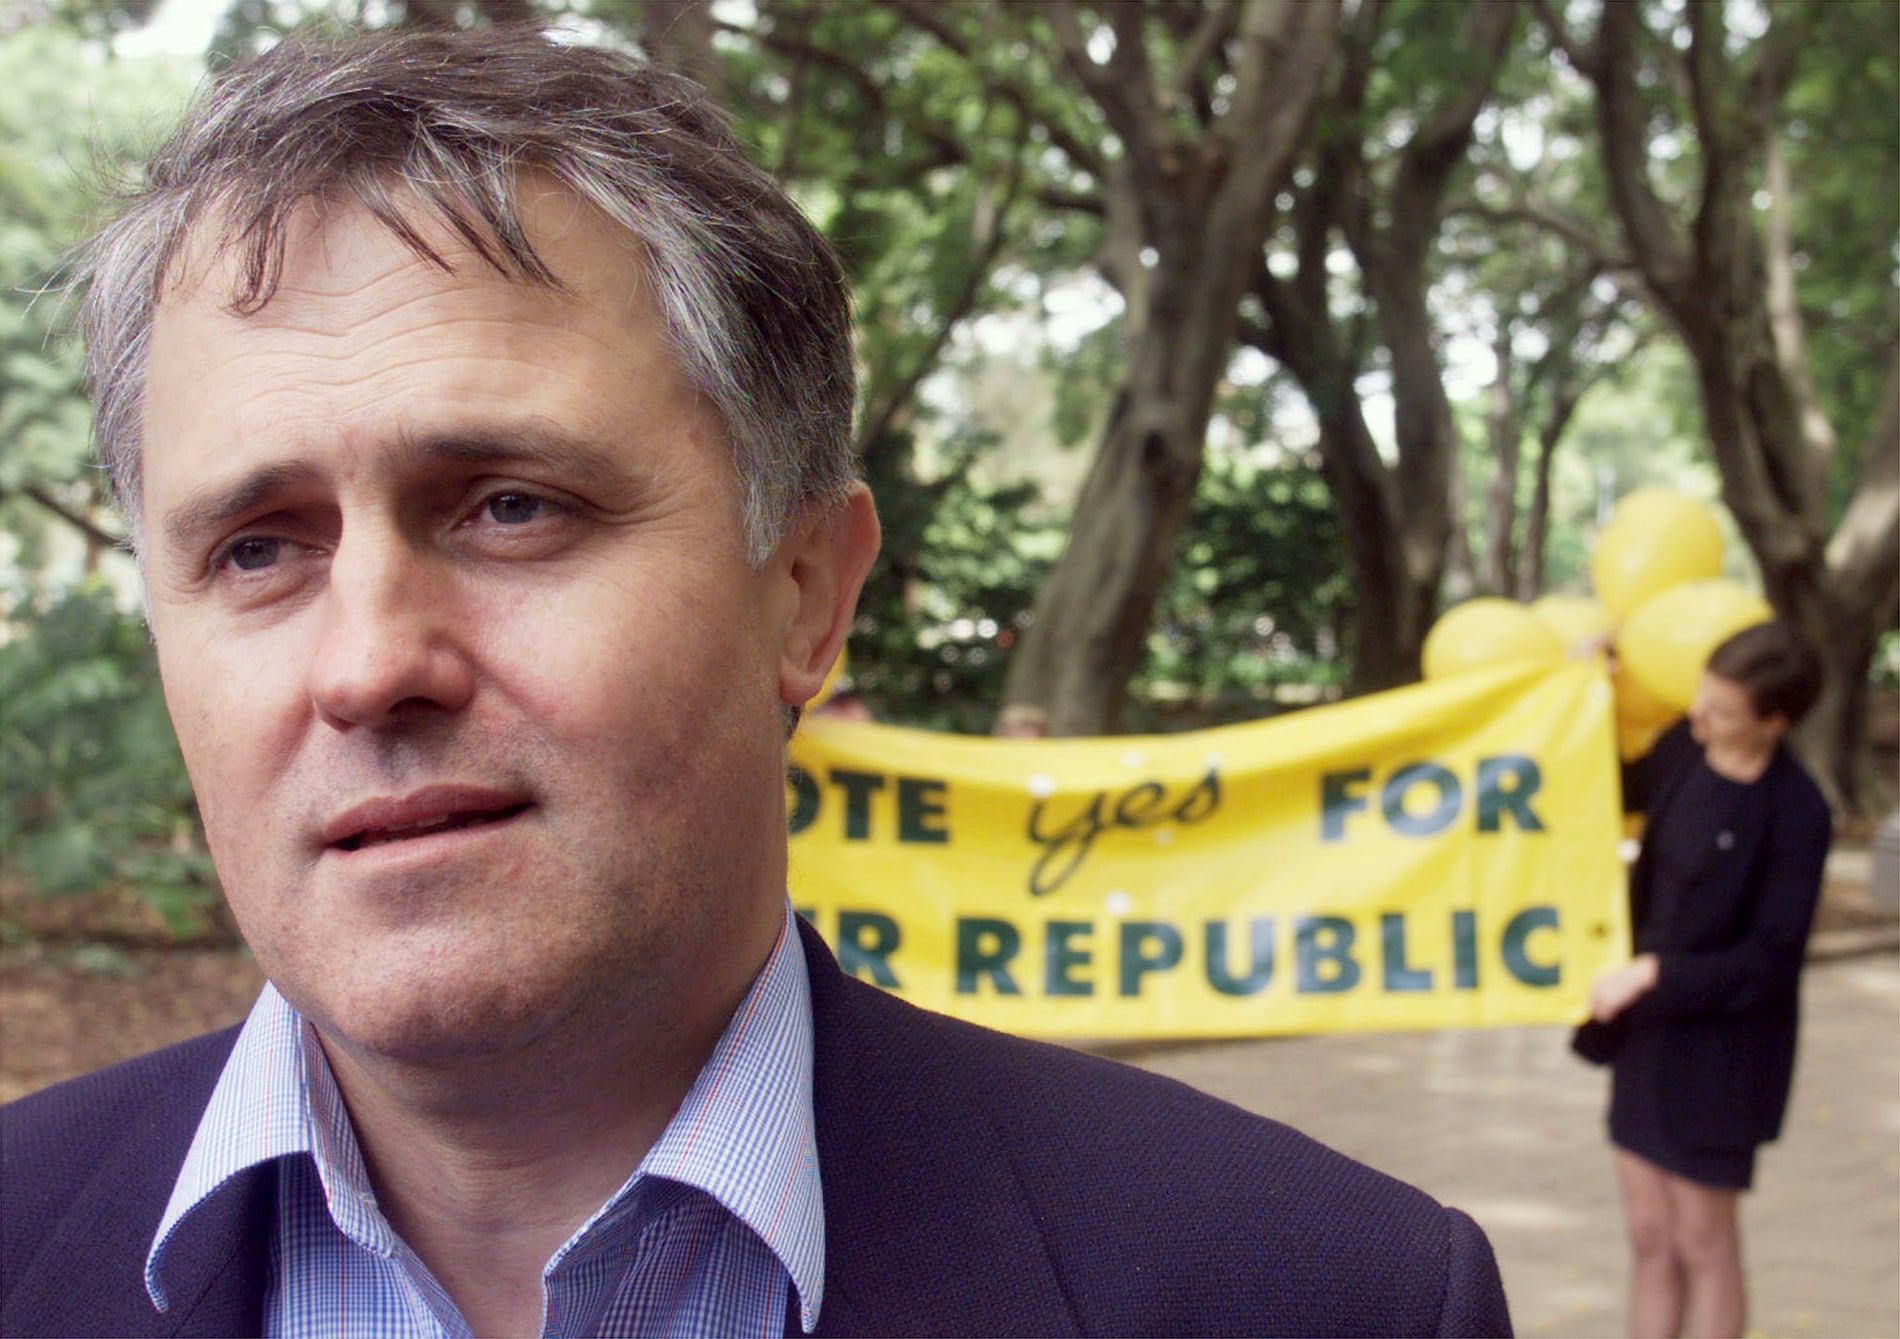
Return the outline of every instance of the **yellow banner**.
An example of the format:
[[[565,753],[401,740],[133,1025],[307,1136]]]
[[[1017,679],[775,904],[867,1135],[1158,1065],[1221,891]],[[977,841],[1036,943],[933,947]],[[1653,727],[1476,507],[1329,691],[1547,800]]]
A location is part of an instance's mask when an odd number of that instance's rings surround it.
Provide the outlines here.
[[[794,736],[789,794],[793,903],[816,923],[849,971],[926,1007],[1013,1032],[1052,1037],[1202,1037],[1575,1021],[1597,969],[1627,952],[1612,697],[1601,669],[1583,664],[1470,673],[1262,722],[1181,735],[1034,742],[958,737],[816,717]]]

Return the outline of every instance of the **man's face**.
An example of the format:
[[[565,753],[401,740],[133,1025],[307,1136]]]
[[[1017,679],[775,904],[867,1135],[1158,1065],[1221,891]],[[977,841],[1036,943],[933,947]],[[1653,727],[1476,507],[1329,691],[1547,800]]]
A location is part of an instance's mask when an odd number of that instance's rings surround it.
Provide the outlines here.
[[[633,242],[564,192],[542,183],[525,208],[530,234],[567,291],[528,287],[498,276],[441,226],[422,226],[453,272],[424,263],[357,207],[307,214],[290,234],[280,290],[260,313],[231,314],[224,263],[197,256],[159,307],[149,363],[144,472],[149,602],[165,690],[227,897],[260,963],[282,992],[344,1050],[430,1064],[494,1056],[567,1034],[610,1045],[612,1030],[706,1025],[742,991],[779,931],[784,884],[781,705],[815,691],[833,633],[808,580],[810,518],[761,571],[747,566],[738,487],[717,415],[678,376]],[[866,500],[851,511],[875,544]]]

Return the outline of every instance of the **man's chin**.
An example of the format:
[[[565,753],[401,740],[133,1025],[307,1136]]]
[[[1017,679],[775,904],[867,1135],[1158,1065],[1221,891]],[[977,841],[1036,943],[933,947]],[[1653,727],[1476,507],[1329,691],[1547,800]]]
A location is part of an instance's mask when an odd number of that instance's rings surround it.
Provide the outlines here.
[[[448,1082],[472,1070],[491,1083],[508,1063],[532,1052],[557,1028],[559,1011],[549,1003],[533,1004],[515,991],[464,991],[457,998],[445,999],[441,990],[390,993],[373,998],[357,997],[336,1008],[299,1009],[314,1025],[335,1070],[340,1051],[344,1065],[369,1073],[393,1076],[399,1073],[420,1079],[433,1074]]]

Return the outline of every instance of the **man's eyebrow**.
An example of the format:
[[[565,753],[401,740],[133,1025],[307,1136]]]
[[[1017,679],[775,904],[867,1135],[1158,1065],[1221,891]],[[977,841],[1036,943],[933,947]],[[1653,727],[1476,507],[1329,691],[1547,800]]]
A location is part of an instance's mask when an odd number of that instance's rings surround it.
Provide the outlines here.
[[[506,425],[475,430],[403,435],[398,439],[397,450],[405,468],[445,462],[466,465],[535,463],[584,482],[607,483],[624,479],[626,472],[622,454],[608,445],[558,431],[529,426]]]
[[[262,466],[229,483],[215,485],[190,495],[164,515],[162,525],[170,545],[176,551],[189,552],[202,536],[215,532],[260,506],[272,496],[308,482],[317,476],[310,465],[298,462],[285,462]]]
[[[407,470],[442,463],[478,465],[538,464],[584,485],[606,488],[627,483],[625,463],[612,447],[559,432],[513,426],[500,428],[401,436],[396,445],[399,468]],[[231,482],[215,485],[191,495],[165,514],[161,526],[174,551],[189,552],[204,535],[214,533],[266,503],[272,496],[307,484],[319,477],[320,471],[306,462],[294,461],[264,465]]]

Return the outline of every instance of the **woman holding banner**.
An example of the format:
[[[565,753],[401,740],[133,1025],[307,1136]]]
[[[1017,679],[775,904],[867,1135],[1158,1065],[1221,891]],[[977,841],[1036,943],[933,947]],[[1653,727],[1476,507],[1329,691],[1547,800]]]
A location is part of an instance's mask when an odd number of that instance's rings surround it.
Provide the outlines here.
[[[1779,1135],[1794,1068],[1799,975],[1831,834],[1830,814],[1819,789],[1784,746],[1784,735],[1813,707],[1822,683],[1819,660],[1786,623],[1768,623],[1737,633],[1713,651],[1686,723],[1671,730],[1626,774],[1626,806],[1648,813],[1647,833],[1630,881],[1634,959],[1597,979],[1579,1050],[1595,1048],[1614,1065],[1609,1122],[1633,1250],[1630,1331],[1635,1336],[1741,1335],[1746,1317],[1736,1200],[1751,1184],[1756,1147]]]

